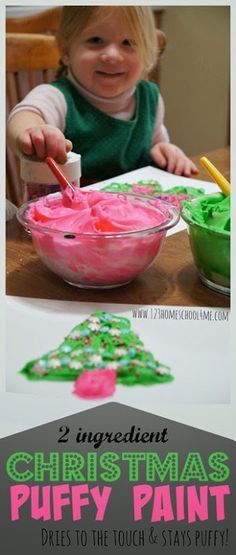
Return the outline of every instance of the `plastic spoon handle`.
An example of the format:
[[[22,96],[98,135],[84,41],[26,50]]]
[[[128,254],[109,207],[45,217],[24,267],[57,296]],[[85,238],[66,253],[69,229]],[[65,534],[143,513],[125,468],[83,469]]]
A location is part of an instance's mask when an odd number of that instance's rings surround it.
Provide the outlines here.
[[[217,184],[223,193],[228,197],[231,193],[231,186],[230,184],[225,178],[216,168],[207,158],[208,157],[201,157],[200,160],[201,163],[205,168]]]
[[[56,177],[57,178],[60,185],[63,190],[64,192],[68,186],[74,193],[75,190],[73,186],[63,173],[56,163],[53,158],[49,157],[47,157],[46,156],[45,161],[50,168],[53,173]]]

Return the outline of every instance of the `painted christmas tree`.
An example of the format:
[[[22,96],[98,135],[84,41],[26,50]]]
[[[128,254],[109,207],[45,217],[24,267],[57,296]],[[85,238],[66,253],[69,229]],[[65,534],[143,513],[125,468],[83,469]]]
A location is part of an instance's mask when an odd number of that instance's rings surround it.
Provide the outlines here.
[[[158,181],[150,179],[151,180],[140,180],[134,183],[128,183],[114,182],[109,184],[102,188],[103,191],[109,191],[119,193],[129,193],[153,196],[158,199],[169,203],[175,207],[180,210],[182,206],[183,201],[203,195],[206,191],[202,188],[198,188],[190,186],[182,186],[184,185],[176,186],[163,190],[162,185]]]
[[[100,380],[103,384],[103,391],[106,380],[111,381],[111,377],[117,383],[130,386],[138,384],[147,385],[169,382],[173,379],[170,373],[170,369],[154,359],[153,355],[145,349],[144,344],[136,333],[132,331],[130,322],[127,318],[121,317],[102,311],[98,311],[93,313],[83,322],[75,327],[58,347],[50,351],[38,359],[28,362],[21,371],[29,380],[37,380],[72,381],[81,377],[80,384],[86,383],[88,387],[90,381],[90,389]]]

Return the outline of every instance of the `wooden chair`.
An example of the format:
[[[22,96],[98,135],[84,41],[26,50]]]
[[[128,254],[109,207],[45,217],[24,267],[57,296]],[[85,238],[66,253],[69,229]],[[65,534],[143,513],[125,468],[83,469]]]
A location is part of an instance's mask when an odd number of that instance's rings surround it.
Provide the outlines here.
[[[20,33],[6,33],[6,78],[7,100],[7,115],[13,107],[24,98],[28,91],[39,84],[51,82],[55,75],[55,71],[58,67],[59,63],[59,52],[57,47],[55,37],[47,35]],[[18,206],[21,202],[20,178],[19,167],[19,160],[7,147],[7,198]]]
[[[9,103],[9,110],[18,102],[19,102],[30,89],[40,83],[47,83],[51,81],[59,64],[59,53],[54,36],[50,36],[38,34],[6,33],[6,62],[7,84],[7,96]],[[25,90],[22,89],[23,85],[20,82],[20,74],[24,71]]]
[[[54,34],[57,29],[61,15],[62,7],[57,7],[39,12],[29,16],[16,18],[6,17],[6,33],[43,33]]]
[[[161,56],[165,50],[167,41],[165,33],[162,30],[158,29],[157,30],[157,39],[159,51],[159,55]]]
[[[41,83],[50,83],[53,79],[55,75],[55,71],[59,65],[59,53],[54,36],[43,34],[30,33],[6,33],[6,77],[7,99],[7,114],[19,102],[23,99],[29,90]],[[7,198],[18,206],[22,201],[20,186],[19,160],[7,146]],[[157,30],[157,38],[161,55],[164,50],[166,43],[166,37],[162,31]],[[155,69],[150,78],[158,81],[158,75]],[[31,22],[33,17],[31,15]],[[30,18],[23,18],[26,20]]]
[[[57,29],[61,15],[62,7],[59,6],[41,11],[32,15],[16,18],[7,17],[6,20],[6,43],[7,103],[7,114],[15,104],[24,98],[28,91],[38,84],[50,82],[53,79],[55,70],[58,66],[59,55],[57,49],[54,39],[44,39],[36,34],[54,35]],[[21,200],[19,166],[18,158],[7,148],[7,198],[19,206]],[[31,39],[21,33],[34,34]],[[15,36],[8,33],[15,33]]]

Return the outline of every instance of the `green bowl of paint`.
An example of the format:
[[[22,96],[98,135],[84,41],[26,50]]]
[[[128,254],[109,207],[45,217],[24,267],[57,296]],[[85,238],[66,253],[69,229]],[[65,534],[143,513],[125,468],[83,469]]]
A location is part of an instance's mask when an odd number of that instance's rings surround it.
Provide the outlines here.
[[[204,284],[215,291],[228,295],[230,294],[230,197],[226,197],[221,193],[214,193],[216,194],[204,195],[189,201],[185,201],[182,208],[181,216],[187,224],[188,233],[193,257],[201,279]]]

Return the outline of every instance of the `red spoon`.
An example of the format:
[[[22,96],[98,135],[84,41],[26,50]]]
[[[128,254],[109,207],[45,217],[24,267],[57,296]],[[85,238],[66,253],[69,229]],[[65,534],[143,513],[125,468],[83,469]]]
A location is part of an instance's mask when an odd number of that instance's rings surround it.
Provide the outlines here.
[[[56,163],[54,159],[49,156],[45,158],[45,161],[57,179],[59,183],[63,197],[66,202],[68,206],[72,205],[74,197],[75,189],[75,188],[72,184],[67,178],[61,170]]]

